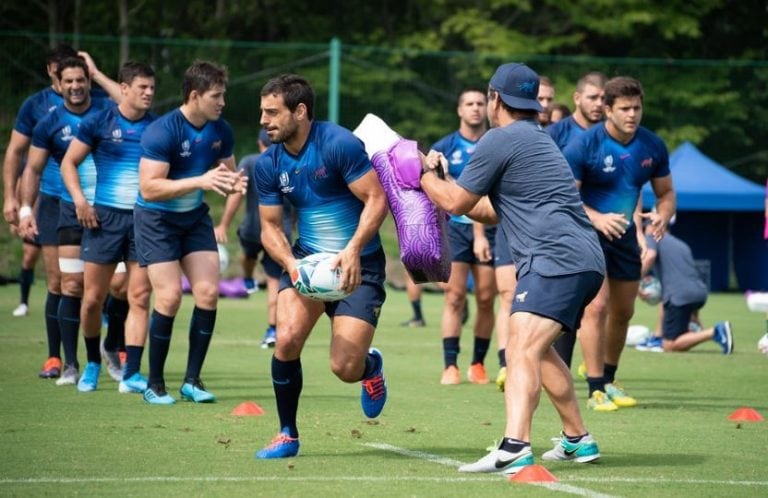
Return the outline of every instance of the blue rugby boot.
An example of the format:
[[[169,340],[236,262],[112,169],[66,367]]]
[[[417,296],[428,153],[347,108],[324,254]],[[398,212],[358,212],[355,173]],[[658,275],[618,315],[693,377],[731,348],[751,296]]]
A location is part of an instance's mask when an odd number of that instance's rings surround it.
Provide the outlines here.
[[[362,380],[361,403],[364,414],[369,418],[376,418],[382,411],[387,399],[387,390],[386,381],[383,372],[383,358],[381,352],[375,348],[370,348],[369,353],[374,359],[378,360],[379,364],[378,368],[372,376]]]

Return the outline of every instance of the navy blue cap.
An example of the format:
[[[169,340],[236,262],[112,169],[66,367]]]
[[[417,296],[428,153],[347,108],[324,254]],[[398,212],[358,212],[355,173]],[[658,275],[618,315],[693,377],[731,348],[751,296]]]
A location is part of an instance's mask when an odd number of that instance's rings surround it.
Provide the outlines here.
[[[521,110],[531,110],[539,112],[544,111],[537,99],[539,88],[539,77],[537,73],[524,64],[520,63],[508,63],[499,66],[490,81],[490,86],[499,93],[501,100],[511,108]]]

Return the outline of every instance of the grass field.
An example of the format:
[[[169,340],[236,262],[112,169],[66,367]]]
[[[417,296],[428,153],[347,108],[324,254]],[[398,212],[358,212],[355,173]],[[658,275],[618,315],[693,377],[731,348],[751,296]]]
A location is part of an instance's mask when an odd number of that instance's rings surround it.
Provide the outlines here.
[[[340,383],[328,370],[328,320],[323,320],[308,343],[302,359],[305,378],[299,416],[302,447],[299,457],[280,461],[255,461],[252,455],[276,433],[277,424],[269,372],[270,352],[258,347],[265,324],[265,296],[258,293],[245,300],[222,300],[216,332],[202,377],[220,401],[210,406],[178,402],[174,407],[149,407],[136,395],[118,395],[116,384],[103,372],[98,392],[83,394],[35,377],[46,353],[41,311],[45,286],[39,281],[33,288],[31,316],[20,319],[10,317],[18,294],[16,286],[0,287],[0,496],[80,495],[91,496],[471,496],[555,496],[573,494],[592,496],[768,496],[768,422],[735,424],[726,417],[739,406],[751,406],[768,417],[768,359],[757,353],[755,343],[764,330],[764,316],[748,312],[741,294],[714,294],[701,315],[706,324],[727,317],[735,324],[735,354],[726,358],[712,342],[691,353],[673,355],[626,350],[618,376],[641,405],[607,414],[584,412],[587,425],[599,443],[603,457],[597,464],[545,463],[560,481],[557,490],[510,483],[495,475],[467,475],[456,472],[457,464],[477,460],[503,431],[503,399],[494,385],[439,386],[442,359],[438,323],[443,299],[438,295],[424,295],[427,329],[403,329],[397,325],[411,313],[404,292],[390,291],[374,343],[384,352],[390,399],[378,420],[367,421],[359,408],[359,386]],[[186,358],[186,335],[191,299],[187,297],[178,319],[166,373],[169,387],[176,395]],[[561,429],[550,403],[544,397],[534,420],[533,447],[537,459]],[[237,404],[251,400],[267,411],[262,417],[234,417],[229,413]],[[463,373],[471,356],[471,332],[465,328],[460,363]],[[634,323],[653,324],[653,309],[639,302]],[[497,365],[494,352],[488,355],[489,372],[495,376]],[[577,381],[578,395],[584,401],[587,386]]]

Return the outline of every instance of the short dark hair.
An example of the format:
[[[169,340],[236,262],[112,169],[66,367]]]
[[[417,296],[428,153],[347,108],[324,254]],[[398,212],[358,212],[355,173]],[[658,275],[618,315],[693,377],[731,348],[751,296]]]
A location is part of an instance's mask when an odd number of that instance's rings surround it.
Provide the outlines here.
[[[134,79],[138,77],[153,78],[155,73],[152,67],[144,63],[132,61],[126,61],[120,69],[118,77],[120,83],[125,83],[130,85]]]
[[[576,92],[582,92],[587,85],[591,85],[596,87],[602,89],[604,88],[607,80],[606,76],[602,73],[597,71],[593,71],[586,74],[579,78],[576,85]]]
[[[643,102],[644,96],[644,92],[641,83],[637,80],[633,78],[624,76],[620,76],[609,79],[605,86],[605,105],[611,107],[617,98],[628,97],[639,97],[641,102]]]
[[[78,67],[82,69],[87,79],[91,79],[90,78],[88,67],[84,59],[78,56],[73,57],[66,57],[60,60],[57,67],[56,71],[56,75],[59,80],[61,80],[63,70],[70,68],[76,68]]]
[[[458,95],[457,100],[457,105],[460,105],[465,94],[470,93],[474,93],[476,92],[482,94],[487,102],[487,96],[485,91],[478,87],[470,86],[472,87],[466,87],[461,90]]]
[[[58,63],[62,60],[66,58],[73,57],[78,57],[77,51],[70,45],[64,43],[60,43],[54,47],[49,50],[46,57],[46,64],[49,65],[53,63]]]
[[[295,111],[299,104],[304,104],[307,110],[308,119],[312,120],[314,116],[315,94],[309,82],[304,78],[295,74],[284,74],[269,80],[263,87],[260,93],[261,97],[274,94],[283,96],[284,103],[291,112]]]
[[[542,75],[539,75],[539,83],[540,87],[542,86],[546,86],[554,88],[554,86],[550,78],[546,76]]]
[[[187,102],[192,91],[197,91],[200,95],[217,85],[226,86],[228,81],[228,73],[226,67],[207,61],[196,60],[186,70],[183,77],[182,89],[183,103]]]

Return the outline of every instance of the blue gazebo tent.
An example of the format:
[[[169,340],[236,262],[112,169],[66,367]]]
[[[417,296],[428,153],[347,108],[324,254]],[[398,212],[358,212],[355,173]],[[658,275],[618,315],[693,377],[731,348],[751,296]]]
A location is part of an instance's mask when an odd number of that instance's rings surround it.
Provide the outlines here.
[[[764,216],[766,193],[765,188],[730,171],[705,155],[689,142],[685,142],[670,155],[670,165],[673,182],[677,196],[677,221],[671,228],[672,232],[691,246],[695,258],[710,265],[710,288],[714,291],[729,290],[730,272],[733,268],[739,290],[768,290],[768,246],[763,239]],[[642,191],[644,209],[650,209],[655,203],[655,197],[648,183]]]

